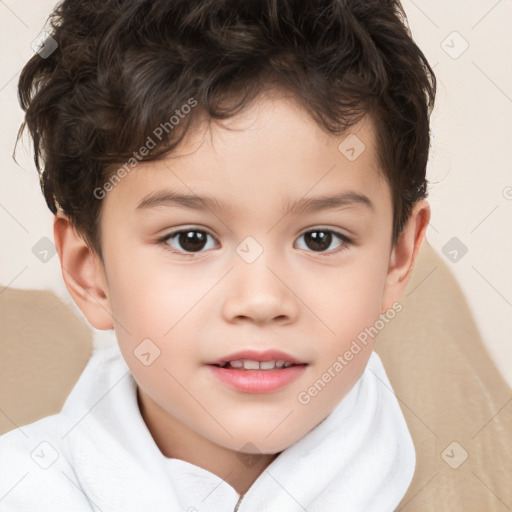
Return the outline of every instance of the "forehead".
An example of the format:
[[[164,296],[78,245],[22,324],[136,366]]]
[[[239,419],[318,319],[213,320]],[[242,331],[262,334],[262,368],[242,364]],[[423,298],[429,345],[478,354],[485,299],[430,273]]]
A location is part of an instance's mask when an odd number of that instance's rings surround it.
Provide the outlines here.
[[[327,134],[290,95],[280,91],[272,91],[256,100],[240,114],[222,121],[203,120],[188,132],[180,146],[162,160],[140,163],[115,186],[114,191],[107,193],[105,209],[124,209],[137,210],[141,203],[163,190],[190,195],[210,196],[217,200],[212,205],[226,213],[249,208],[255,213],[273,208],[274,201],[279,203],[279,211],[296,200],[337,191],[366,197],[374,196],[372,202],[381,203],[389,202],[389,189],[378,164],[374,126],[369,115],[343,135]]]

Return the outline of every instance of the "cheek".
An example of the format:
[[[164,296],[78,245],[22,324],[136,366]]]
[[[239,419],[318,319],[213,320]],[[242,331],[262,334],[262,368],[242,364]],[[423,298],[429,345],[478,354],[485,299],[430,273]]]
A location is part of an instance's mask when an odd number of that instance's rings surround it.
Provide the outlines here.
[[[204,292],[192,285],[182,273],[174,271],[165,273],[165,269],[145,263],[139,266],[129,261],[117,267],[108,278],[121,286],[112,286],[110,295],[113,314],[116,318],[115,331],[121,352],[138,384],[150,394],[157,403],[165,401],[166,397],[172,396],[176,409],[183,407],[189,397],[183,390],[183,386],[190,391],[195,390],[196,383],[192,380],[188,380],[198,365],[199,344],[189,320],[194,318],[194,309]]]
[[[206,283],[191,283],[193,276],[190,272],[171,271],[164,266],[151,265],[133,258],[119,263],[109,274],[111,307],[115,321],[115,331],[120,349],[136,381],[145,389],[154,391],[165,390],[165,396],[174,396],[178,403],[184,389],[171,377],[173,376],[189,390],[195,389],[197,382],[187,380],[199,364],[197,355],[201,353],[197,328],[197,313],[201,298],[207,290]]]
[[[123,324],[129,332],[137,336],[161,338],[178,324],[191,308],[198,303],[201,297],[205,292],[205,284],[199,273],[190,271],[185,265],[180,267],[167,265],[160,260],[156,261],[146,257],[144,251],[140,251],[138,255],[131,253],[129,257],[120,258],[109,268],[109,295],[112,312],[116,320]]]
[[[350,264],[330,271],[313,280],[305,280],[305,289],[302,293],[309,298],[307,302],[311,309],[335,334],[335,339],[344,344],[348,343],[364,329],[374,324],[381,312],[382,296],[386,276],[387,262],[384,258],[378,258],[368,250],[368,254],[358,254]],[[326,340],[330,332],[326,328]]]

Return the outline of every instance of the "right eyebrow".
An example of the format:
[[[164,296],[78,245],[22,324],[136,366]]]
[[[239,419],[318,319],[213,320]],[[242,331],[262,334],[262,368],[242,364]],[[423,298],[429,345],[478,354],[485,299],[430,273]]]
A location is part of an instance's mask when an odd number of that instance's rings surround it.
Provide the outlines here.
[[[142,199],[137,206],[136,210],[142,210],[154,208],[162,206],[173,207],[180,207],[204,211],[208,209],[218,213],[222,213],[227,212],[229,208],[226,204],[211,196],[199,196],[195,195],[178,193],[170,190],[164,190],[148,194]]]

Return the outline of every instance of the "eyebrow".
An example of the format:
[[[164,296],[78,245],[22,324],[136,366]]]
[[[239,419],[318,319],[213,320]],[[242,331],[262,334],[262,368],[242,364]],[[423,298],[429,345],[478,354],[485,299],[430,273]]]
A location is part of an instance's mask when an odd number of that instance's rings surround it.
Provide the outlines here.
[[[189,194],[184,194],[171,191],[165,190],[149,194],[143,198],[137,206],[136,210],[141,210],[150,209],[162,206],[173,207],[180,207],[197,210],[212,210],[219,213],[229,210],[226,204],[219,201],[216,198],[208,196],[200,196]]]
[[[366,196],[357,192],[347,191],[339,194],[330,196],[326,195],[310,198],[303,198],[293,203],[287,210],[289,214],[300,214],[309,213],[331,209],[338,209],[356,206],[363,206],[375,212],[375,208],[371,200]]]
[[[229,206],[215,198],[210,196],[199,196],[195,195],[178,193],[173,191],[166,190],[152,193],[144,197],[137,206],[136,210],[146,210],[163,206],[170,207],[179,207],[202,211],[207,210],[211,210],[217,213],[224,213],[229,210]],[[351,191],[346,191],[339,194],[329,196],[325,195],[317,197],[307,198],[302,198],[287,206],[286,214],[295,214],[295,215],[333,209],[346,208],[356,206],[362,206],[375,211],[375,207],[369,198],[362,194]]]

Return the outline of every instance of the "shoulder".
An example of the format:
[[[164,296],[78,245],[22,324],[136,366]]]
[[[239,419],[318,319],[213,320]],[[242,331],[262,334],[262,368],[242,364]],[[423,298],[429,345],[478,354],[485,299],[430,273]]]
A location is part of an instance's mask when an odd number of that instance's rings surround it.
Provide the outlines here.
[[[18,427],[0,436],[0,511],[5,512],[38,511],[42,512],[59,510],[90,511],[91,507],[78,482],[71,452],[69,446],[69,435],[87,412],[103,393],[110,367],[117,359],[115,350],[105,350],[96,351],[91,357],[59,413],[44,417],[32,423]]]
[[[89,438],[98,430],[98,437],[105,435],[104,424],[107,420],[105,410],[112,406],[111,402],[102,399],[115,384],[126,373],[126,367],[116,349],[103,349],[93,354],[59,413],[42,418],[30,424],[19,427],[0,436],[0,511],[5,512],[19,512],[30,511],[47,512],[59,510],[70,510],[74,512],[91,511],[93,508],[78,479],[76,453],[93,447]],[[92,460],[85,469],[94,473],[98,469]]]
[[[75,507],[84,502],[80,492],[75,486],[72,469],[61,447],[61,438],[66,422],[59,413],[41,419],[31,424],[19,427],[0,436],[0,498],[0,508],[2,512],[45,511],[62,510],[66,507]],[[72,509],[80,511],[81,507]]]
[[[32,450],[37,448],[37,442],[52,439],[53,444],[63,430],[63,419],[60,414],[57,414],[45,417],[30,424],[18,427],[4,434],[0,435],[0,455],[2,460],[11,459],[13,465],[19,464],[20,466],[25,460],[25,456],[31,458]],[[0,468],[1,471],[7,465],[3,464]]]

